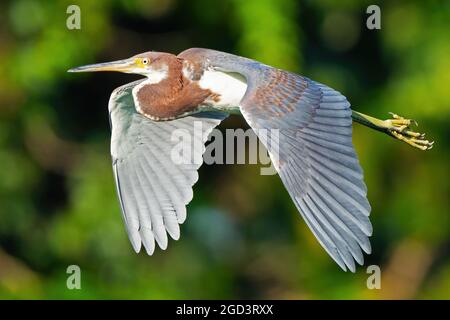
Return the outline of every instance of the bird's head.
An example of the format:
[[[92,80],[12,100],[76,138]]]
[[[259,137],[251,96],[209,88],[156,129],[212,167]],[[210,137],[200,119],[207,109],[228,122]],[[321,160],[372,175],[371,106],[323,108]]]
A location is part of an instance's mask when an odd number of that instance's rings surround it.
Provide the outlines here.
[[[152,82],[158,82],[167,77],[167,74],[170,68],[173,64],[178,63],[178,58],[173,54],[158,52],[145,52],[126,59],[109,62],[87,65],[69,69],[68,72],[93,72],[108,71],[119,72],[143,75],[154,81]]]

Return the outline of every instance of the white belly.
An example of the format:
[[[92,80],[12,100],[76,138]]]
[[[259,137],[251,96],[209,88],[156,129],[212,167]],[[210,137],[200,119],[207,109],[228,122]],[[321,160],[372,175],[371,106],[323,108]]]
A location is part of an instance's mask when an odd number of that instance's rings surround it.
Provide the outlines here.
[[[244,77],[238,74],[225,73],[220,71],[206,70],[202,76],[198,83],[201,88],[208,89],[212,92],[218,95],[217,99],[208,99],[207,104],[211,107],[222,110],[233,111],[239,108],[240,103],[247,89],[247,85]]]

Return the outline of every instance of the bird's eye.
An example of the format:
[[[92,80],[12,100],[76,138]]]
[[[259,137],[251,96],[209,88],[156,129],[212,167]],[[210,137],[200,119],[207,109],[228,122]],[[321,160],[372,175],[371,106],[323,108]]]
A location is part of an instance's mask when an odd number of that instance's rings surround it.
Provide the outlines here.
[[[143,59],[142,60],[142,64],[147,65],[148,64],[148,60],[149,59],[145,58]]]

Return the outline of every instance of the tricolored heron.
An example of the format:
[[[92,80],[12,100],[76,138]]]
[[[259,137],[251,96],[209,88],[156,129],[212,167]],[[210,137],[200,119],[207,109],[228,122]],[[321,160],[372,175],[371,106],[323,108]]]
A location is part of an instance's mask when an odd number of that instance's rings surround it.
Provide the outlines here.
[[[193,48],[176,55],[159,52],[146,52],[123,60],[77,67],[68,72],[116,71],[144,75],[145,79],[127,84],[114,90],[109,101],[109,110],[112,129],[111,150],[115,180],[120,204],[129,238],[135,251],[139,253],[142,242],[149,256],[153,254],[156,242],[162,250],[166,249],[168,241],[167,233],[176,241],[180,235],[179,225],[185,221],[187,205],[193,197],[192,187],[198,178],[197,170],[201,163],[178,164],[172,161],[170,153],[174,143],[171,139],[171,132],[178,128],[185,128],[203,145],[211,131],[229,114],[239,111],[258,135],[258,129],[278,129],[278,141],[259,137],[268,150],[274,165],[299,212],[322,246],[343,270],[355,271],[355,261],[363,265],[363,255],[361,249],[368,254],[372,251],[369,239],[373,231],[369,216],[371,208],[367,199],[367,190],[360,165],[352,143],[352,120],[382,132],[422,150],[430,149],[434,143],[424,139],[424,135],[410,130],[412,121],[393,114],[393,118],[384,121],[351,110],[350,104],[342,94],[331,88],[302,76],[266,65],[250,59],[209,49]],[[194,121],[202,121],[202,134],[194,136]],[[201,158],[204,148],[197,148],[194,155]]]

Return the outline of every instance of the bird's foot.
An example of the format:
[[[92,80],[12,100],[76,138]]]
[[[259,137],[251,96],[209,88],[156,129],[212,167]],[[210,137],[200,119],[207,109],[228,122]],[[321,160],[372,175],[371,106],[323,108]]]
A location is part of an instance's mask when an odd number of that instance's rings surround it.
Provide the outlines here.
[[[393,117],[390,119],[384,120],[386,126],[387,134],[410,145],[414,147],[425,151],[430,149],[433,147],[434,141],[425,140],[425,134],[416,132],[411,129],[411,124],[418,126],[418,123],[414,120],[404,118],[396,114],[390,112],[389,114]]]

